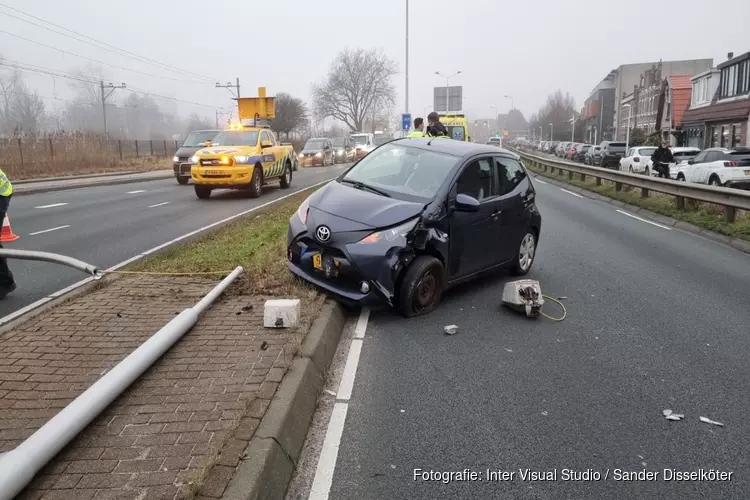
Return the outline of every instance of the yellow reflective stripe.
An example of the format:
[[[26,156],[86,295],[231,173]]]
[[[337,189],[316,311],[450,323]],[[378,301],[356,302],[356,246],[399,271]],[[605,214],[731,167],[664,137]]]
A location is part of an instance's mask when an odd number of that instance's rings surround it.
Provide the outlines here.
[[[0,169],[0,196],[9,196],[13,193],[13,188],[11,183],[4,172]]]

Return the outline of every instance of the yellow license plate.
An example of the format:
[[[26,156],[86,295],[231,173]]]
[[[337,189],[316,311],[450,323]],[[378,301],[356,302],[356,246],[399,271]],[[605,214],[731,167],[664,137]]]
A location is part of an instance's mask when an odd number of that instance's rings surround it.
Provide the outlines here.
[[[205,175],[222,175],[225,173],[220,170],[206,170],[205,173]]]
[[[318,253],[313,255],[313,267],[317,269],[322,269],[322,255]]]

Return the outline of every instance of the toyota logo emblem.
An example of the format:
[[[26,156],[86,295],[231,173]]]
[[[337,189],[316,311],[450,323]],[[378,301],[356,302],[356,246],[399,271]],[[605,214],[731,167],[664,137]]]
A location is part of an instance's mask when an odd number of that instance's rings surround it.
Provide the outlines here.
[[[322,225],[317,228],[316,232],[316,236],[319,241],[323,243],[328,242],[331,237],[331,230],[326,226]]]

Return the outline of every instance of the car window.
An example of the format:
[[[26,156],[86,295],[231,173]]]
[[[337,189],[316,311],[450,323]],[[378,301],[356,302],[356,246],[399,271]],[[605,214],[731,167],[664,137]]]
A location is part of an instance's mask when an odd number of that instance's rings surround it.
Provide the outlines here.
[[[498,170],[499,186],[499,190],[498,194],[501,196],[512,192],[527,176],[525,171],[521,164],[516,160],[505,157],[496,157],[495,160],[496,166]]]
[[[707,155],[707,152],[704,151],[699,154],[693,159],[694,163],[700,163],[704,162]]]
[[[649,157],[656,151],[656,148],[641,148],[640,151],[640,156]]]
[[[259,134],[257,131],[251,131],[232,130],[228,131],[222,131],[214,138],[213,145],[216,146],[256,146],[258,142]]]
[[[480,201],[494,195],[493,182],[492,174],[495,169],[492,168],[492,160],[488,158],[478,160],[474,161],[465,168],[459,177],[457,184],[457,194],[465,194],[471,196]]]

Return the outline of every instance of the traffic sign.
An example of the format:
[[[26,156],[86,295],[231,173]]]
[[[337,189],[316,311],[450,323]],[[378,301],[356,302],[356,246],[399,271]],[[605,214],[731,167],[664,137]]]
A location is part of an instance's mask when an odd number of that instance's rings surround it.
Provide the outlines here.
[[[402,114],[402,129],[406,131],[410,130],[411,126],[411,114],[409,113],[406,113]]]

